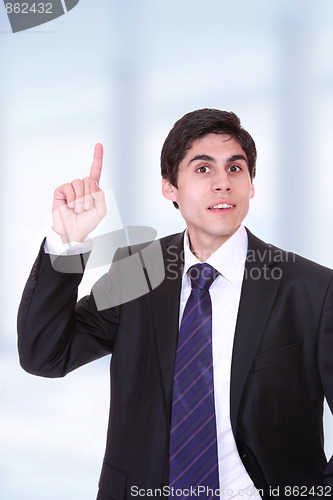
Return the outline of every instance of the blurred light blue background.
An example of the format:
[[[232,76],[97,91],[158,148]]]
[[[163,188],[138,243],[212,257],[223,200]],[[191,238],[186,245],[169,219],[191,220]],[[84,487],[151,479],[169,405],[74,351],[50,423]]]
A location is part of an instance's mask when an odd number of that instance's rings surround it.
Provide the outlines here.
[[[256,193],[246,225],[262,239],[332,267],[333,163],[332,125],[333,85],[333,4],[331,0],[251,0],[184,0],[180,1],[132,0],[81,0],[73,10],[52,22],[25,32],[12,35],[3,4],[0,5],[0,98],[2,237],[0,269],[2,278],[0,360],[0,498],[6,500],[94,500],[104,451],[109,395],[107,358],[82,368],[61,380],[47,380],[28,375],[19,368],[16,350],[16,315],[21,293],[42,239],[49,227],[53,191],[60,184],[88,174],[95,142],[103,142],[105,150],[104,170],[101,183],[109,194],[111,208],[101,232],[128,225],[147,225],[156,228],[160,236],[184,229],[179,212],[160,195],[159,153],[164,139],[174,122],[186,112],[203,106],[235,111],[256,141],[258,152]],[[333,454],[332,419],[326,421],[326,451]],[[80,292],[87,292],[95,276],[92,270]]]

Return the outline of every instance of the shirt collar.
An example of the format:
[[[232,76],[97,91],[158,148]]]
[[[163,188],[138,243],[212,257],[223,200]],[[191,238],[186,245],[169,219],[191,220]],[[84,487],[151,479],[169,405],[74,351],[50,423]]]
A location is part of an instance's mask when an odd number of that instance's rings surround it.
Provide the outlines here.
[[[206,262],[212,266],[222,275],[228,280],[237,286],[241,284],[243,277],[245,263],[247,254],[248,244],[248,237],[244,226],[241,224],[237,231],[211,255],[207,258]],[[184,276],[190,267],[201,262],[197,258],[190,250],[189,240],[187,230],[184,236]]]

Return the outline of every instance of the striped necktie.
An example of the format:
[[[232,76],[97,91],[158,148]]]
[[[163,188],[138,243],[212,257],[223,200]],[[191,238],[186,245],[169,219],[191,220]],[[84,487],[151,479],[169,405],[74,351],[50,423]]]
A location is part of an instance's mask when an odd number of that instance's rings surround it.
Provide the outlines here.
[[[192,288],[191,293],[185,307],[180,327],[173,384],[173,395],[170,438],[169,483],[171,493],[170,497],[185,498],[188,490],[196,489],[197,497],[207,500],[217,498],[219,486],[216,425],[214,398],[212,353],[212,309],[209,288],[219,273],[209,264],[204,263],[192,266],[189,270]],[[184,491],[183,496],[179,490]]]

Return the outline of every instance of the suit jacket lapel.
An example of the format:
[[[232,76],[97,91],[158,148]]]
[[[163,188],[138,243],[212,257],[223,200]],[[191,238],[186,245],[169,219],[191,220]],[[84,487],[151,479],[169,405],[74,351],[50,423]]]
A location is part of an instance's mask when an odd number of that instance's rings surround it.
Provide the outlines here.
[[[165,245],[162,240],[162,248],[164,256],[165,268],[165,278],[160,286],[155,289],[152,293],[153,307],[153,314],[157,346],[167,412],[171,418],[171,411],[172,391],[174,368],[178,337],[179,317],[179,307],[182,277],[183,259],[182,251],[183,249],[183,232],[174,237]]]
[[[230,404],[230,412],[233,431],[236,437],[237,419],[242,395],[249,372],[267,324],[282,277],[277,273],[272,276],[272,271],[275,260],[276,251],[280,250],[259,240],[248,231],[249,242],[247,259],[244,276],[234,340],[231,371]]]

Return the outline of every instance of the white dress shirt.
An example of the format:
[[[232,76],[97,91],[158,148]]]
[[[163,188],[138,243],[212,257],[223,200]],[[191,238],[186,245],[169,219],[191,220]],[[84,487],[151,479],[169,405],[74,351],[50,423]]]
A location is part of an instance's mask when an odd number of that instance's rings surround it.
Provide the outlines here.
[[[212,305],[212,342],[214,389],[217,431],[218,458],[219,464],[220,496],[221,500],[227,498],[261,498],[246,470],[239,456],[231,426],[230,417],[230,375],[233,343],[248,245],[248,240],[245,228],[242,224],[234,235],[230,238],[205,261],[215,268],[220,274],[211,285],[210,290]],[[184,255],[185,259],[180,302],[180,322],[188,298],[191,291],[190,279],[187,272],[191,266],[200,262],[190,250],[188,236],[185,232],[184,245]]]

